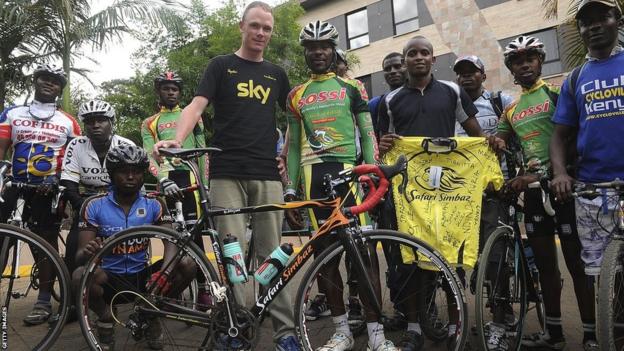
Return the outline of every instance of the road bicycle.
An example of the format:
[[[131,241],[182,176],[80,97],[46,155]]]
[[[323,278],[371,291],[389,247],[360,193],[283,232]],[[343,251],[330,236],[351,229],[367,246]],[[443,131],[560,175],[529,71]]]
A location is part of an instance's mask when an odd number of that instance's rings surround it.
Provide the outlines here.
[[[521,220],[522,209],[519,205],[517,196],[512,196],[508,203],[508,212],[510,220],[510,225],[500,222],[500,226],[491,233],[486,242],[479,260],[479,267],[477,271],[475,307],[476,329],[481,348],[485,350],[521,350],[523,330],[527,314],[532,308],[536,311],[541,331],[545,331],[545,312],[539,279],[539,272],[535,267],[534,262],[529,262],[527,255],[530,249],[529,243],[522,239],[518,224]],[[543,189],[548,186],[546,182],[533,182],[528,187],[541,189],[543,202],[547,213],[554,215],[547,192]],[[497,345],[488,345],[488,341],[495,332],[501,335],[494,340]]]
[[[390,178],[405,171],[406,162],[403,157],[397,164],[390,166],[362,165],[344,171],[335,176],[325,175],[326,198],[238,208],[211,208],[206,190],[201,181],[198,189],[203,212],[193,231],[179,232],[159,226],[144,226],[127,229],[104,240],[101,250],[88,261],[80,285],[78,307],[82,331],[91,349],[101,348],[93,313],[89,312],[89,289],[96,277],[95,272],[101,262],[114,252],[128,255],[140,244],[146,254],[145,267],[162,253],[162,241],[173,243],[176,247],[176,252],[162,270],[172,269],[184,258],[190,258],[196,265],[198,274],[203,274],[206,282],[202,288],[211,293],[211,304],[191,305],[179,299],[152,293],[152,286],[134,282],[117,282],[110,302],[112,315],[116,322],[116,347],[129,348],[146,341],[146,333],[154,319],[158,319],[165,345],[175,349],[188,347],[201,350],[232,349],[244,350],[256,348],[260,323],[271,309],[271,303],[288,285],[299,287],[293,306],[295,318],[295,332],[305,350],[312,350],[324,344],[334,330],[330,317],[308,322],[304,314],[317,292],[317,282],[330,265],[344,266],[341,262],[345,253],[350,256],[358,278],[359,290],[369,320],[385,321],[393,312],[390,294],[382,282],[387,265],[381,247],[386,244],[401,247],[403,254],[410,254],[418,260],[427,259],[443,281],[449,293],[448,301],[436,307],[441,315],[448,313],[456,327],[453,336],[456,350],[462,350],[467,334],[467,306],[461,283],[454,270],[440,254],[427,244],[413,237],[391,230],[362,231],[356,219],[358,214],[372,209],[387,191]],[[223,241],[228,233],[218,233],[214,230],[213,217],[225,215],[245,215],[250,213],[305,208],[328,208],[332,210],[330,217],[308,241],[291,256],[288,262],[261,292],[252,306],[246,307],[242,301],[237,301],[226,271],[231,263],[225,259]],[[337,194],[335,187],[354,183],[367,183],[370,191],[362,203],[351,207],[343,207],[343,198]],[[177,158],[196,175],[200,173],[195,159],[216,149],[209,148],[199,149],[162,149],[161,155]],[[210,236],[212,251],[208,254],[215,264],[191,241],[195,233]],[[400,292],[401,302],[417,299],[424,292],[413,286]],[[345,272],[341,271],[340,280],[325,281],[328,287],[345,295],[344,280]],[[366,348],[366,340],[357,340],[355,350]],[[399,333],[385,333],[388,339],[398,342]],[[320,240],[333,236],[332,244],[325,247]],[[305,268],[305,272],[300,280],[298,273]],[[376,183],[368,173],[378,178]]]
[[[54,344],[61,332],[66,320],[70,301],[70,289],[69,274],[57,250],[38,235],[27,230],[22,218],[25,203],[23,194],[28,191],[34,191],[38,186],[13,182],[3,177],[9,166],[3,163],[0,167],[0,195],[5,188],[15,188],[19,192],[15,208],[10,217],[9,224],[0,224],[0,301],[1,305],[0,318],[1,337],[0,342],[0,349],[47,350]],[[52,302],[52,314],[57,317],[50,322],[28,327],[24,326],[23,320],[30,312],[37,299],[37,291],[44,286],[49,287],[54,298]],[[51,279],[43,280],[41,272],[44,266],[49,267]]]
[[[603,197],[603,204],[596,214],[596,221],[600,226],[602,230],[606,230],[599,219],[600,215],[608,213],[606,206],[611,199],[615,199],[613,217],[607,220],[612,220],[614,224],[609,243],[605,248],[600,269],[600,278],[597,284],[597,336],[601,350],[624,350],[624,278],[623,274],[624,252],[624,181],[616,179],[614,181],[591,184],[576,183],[573,196],[592,199],[598,197]],[[607,190],[613,193],[607,194]]]

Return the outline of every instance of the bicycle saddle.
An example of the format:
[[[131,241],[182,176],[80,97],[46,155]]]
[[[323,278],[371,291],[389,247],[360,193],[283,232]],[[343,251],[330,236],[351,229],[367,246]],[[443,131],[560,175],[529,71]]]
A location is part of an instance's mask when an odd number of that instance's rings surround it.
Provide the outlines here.
[[[190,160],[201,156],[207,153],[213,152],[217,152],[222,151],[221,149],[212,147],[205,148],[195,148],[191,149],[175,148],[162,148],[158,151],[163,155],[167,157],[175,157],[184,160]]]

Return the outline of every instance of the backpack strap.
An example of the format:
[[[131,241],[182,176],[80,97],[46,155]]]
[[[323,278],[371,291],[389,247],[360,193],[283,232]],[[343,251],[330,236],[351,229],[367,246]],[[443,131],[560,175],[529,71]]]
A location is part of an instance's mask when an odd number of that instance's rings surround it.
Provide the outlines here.
[[[585,66],[585,62],[583,64],[574,68],[570,74],[567,79],[568,81],[569,91],[572,97],[574,97],[576,89],[576,85],[579,77],[582,70]]]
[[[548,85],[543,85],[542,87],[545,91],[551,101],[552,101],[555,107],[557,104],[559,94],[549,89]]]
[[[504,109],[501,95],[501,91],[497,91],[496,93],[492,94],[490,94],[489,100],[492,107],[494,111],[498,118],[500,118],[502,114]]]

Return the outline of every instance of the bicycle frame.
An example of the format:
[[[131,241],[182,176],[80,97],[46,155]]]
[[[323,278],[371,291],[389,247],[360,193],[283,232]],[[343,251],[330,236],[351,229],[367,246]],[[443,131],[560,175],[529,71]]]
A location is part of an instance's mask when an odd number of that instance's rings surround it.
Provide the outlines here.
[[[198,180],[198,188],[202,213],[192,231],[185,234],[179,245],[185,245],[197,234],[206,235],[210,237],[217,267],[220,283],[228,287],[228,299],[235,299],[226,272],[223,256],[223,245],[218,233],[214,228],[213,217],[229,215],[254,213],[292,209],[321,208],[333,208],[332,213],[325,222],[321,225],[316,233],[301,249],[296,255],[289,260],[289,264],[273,280],[268,286],[264,287],[264,291],[257,299],[250,311],[255,318],[262,320],[268,307],[274,299],[286,286],[312,256],[315,252],[315,243],[320,238],[329,234],[335,230],[338,238],[345,248],[346,254],[352,258],[357,275],[367,278],[359,280],[363,287],[362,292],[372,303],[373,312],[381,316],[381,305],[366,271],[364,260],[355,242],[359,236],[359,232],[348,230],[351,220],[341,211],[342,198],[334,193],[326,198],[285,203],[222,209],[211,209],[206,189],[202,183],[197,163],[193,160],[180,161],[189,167]],[[144,312],[175,320],[183,320],[189,324],[206,325],[207,313],[187,309],[179,306],[168,304],[169,307],[180,312],[166,312],[144,308],[139,308]],[[230,323],[235,319],[229,301],[226,301]],[[326,181],[332,190],[334,185],[343,183],[332,184],[331,176],[326,176]],[[171,260],[171,264],[176,264],[182,257]]]

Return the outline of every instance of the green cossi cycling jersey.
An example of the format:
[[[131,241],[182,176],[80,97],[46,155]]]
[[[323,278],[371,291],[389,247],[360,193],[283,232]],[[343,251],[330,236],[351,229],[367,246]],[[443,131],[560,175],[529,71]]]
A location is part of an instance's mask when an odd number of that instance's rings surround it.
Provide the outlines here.
[[[300,171],[302,166],[325,162],[334,162],[355,165],[357,156],[356,141],[356,128],[358,128],[361,136],[361,146],[364,163],[374,163],[378,158],[378,151],[368,106],[368,98],[365,88],[359,80],[342,78],[337,76],[333,72],[319,75],[313,74],[310,80],[294,88],[289,94],[287,102],[289,131],[289,149],[287,162],[288,174],[287,192],[294,192],[299,181]]]
[[[160,166],[153,158],[151,151],[155,143],[161,140],[174,140],[177,127],[177,122],[182,112],[181,107],[177,106],[172,109],[164,107],[156,114],[144,120],[141,130],[144,149],[148,150],[150,162],[150,172],[159,179],[168,178],[168,173],[174,170],[189,170],[187,166],[180,164],[175,165],[166,157]],[[182,148],[200,148],[206,146],[203,131],[203,125],[200,121],[193,130],[193,132],[183,141]],[[208,176],[208,162],[205,156],[199,159],[200,171],[205,181]]]
[[[547,175],[550,167],[549,145],[554,129],[554,125],[551,120],[555,110],[556,98],[559,94],[559,87],[553,86],[540,79],[531,88],[523,90],[519,98],[507,107],[502,116],[498,125],[498,132],[505,133],[514,133],[518,135],[523,151],[525,169],[530,172]]]

